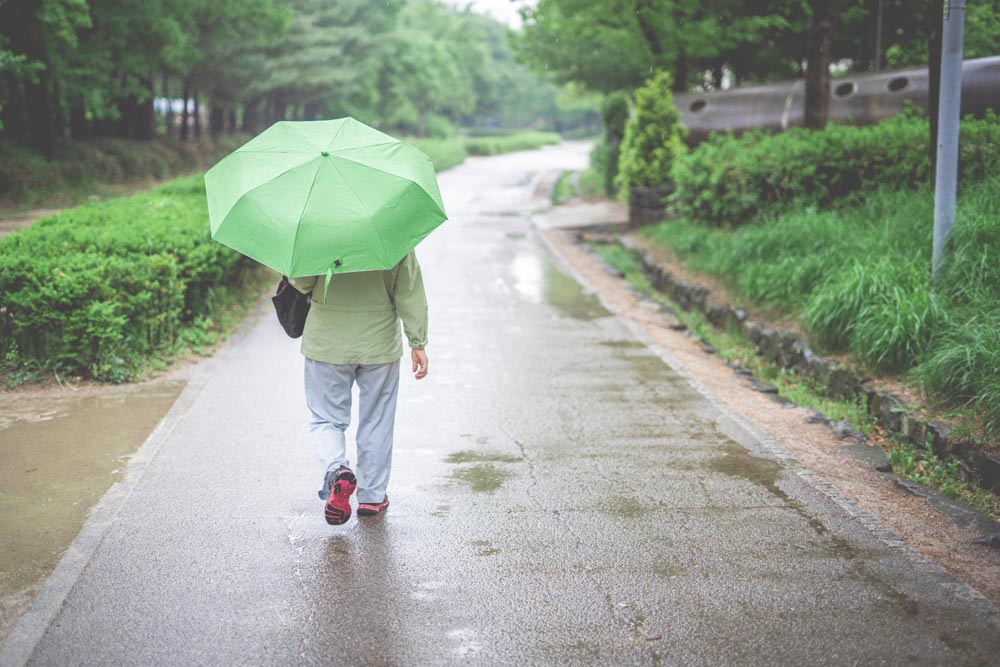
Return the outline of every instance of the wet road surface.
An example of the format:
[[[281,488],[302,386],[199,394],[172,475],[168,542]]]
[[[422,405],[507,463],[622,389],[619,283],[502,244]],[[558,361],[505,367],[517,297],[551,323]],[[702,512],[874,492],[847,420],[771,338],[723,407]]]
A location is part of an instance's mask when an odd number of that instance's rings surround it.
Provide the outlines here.
[[[819,493],[793,465],[772,456],[644,345],[548,257],[529,224],[531,179],[548,167],[582,168],[587,147],[573,143],[541,152],[472,160],[439,178],[451,219],[418,249],[431,302],[430,376],[419,383],[405,377],[401,387],[389,515],[329,527],[314,492],[319,467],[306,441],[301,356],[269,314],[229,343],[181,395],[168,432],[134,476],[86,567],[45,630],[28,661],[35,665],[115,664],[500,665],[986,665],[1000,655],[997,611],[934,568],[887,543],[857,520],[857,509]]]

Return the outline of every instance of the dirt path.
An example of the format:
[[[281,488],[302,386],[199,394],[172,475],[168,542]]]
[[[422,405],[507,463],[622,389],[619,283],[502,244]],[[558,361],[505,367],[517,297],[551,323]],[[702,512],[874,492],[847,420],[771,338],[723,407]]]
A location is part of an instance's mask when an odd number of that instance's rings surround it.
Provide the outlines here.
[[[738,379],[722,360],[703,351],[700,345],[683,333],[669,328],[668,315],[650,308],[647,302],[633,294],[626,280],[608,273],[602,261],[577,243],[575,232],[549,229],[542,232],[544,238],[601,296],[606,304],[632,321],[652,341],[683,366],[701,383],[738,413],[786,447],[805,465],[843,494],[871,513],[922,555],[944,567],[952,576],[978,590],[995,603],[1000,603],[1000,550],[973,544],[972,540],[979,536],[972,528],[957,526],[945,515],[931,508],[924,499],[906,493],[894,485],[890,476],[878,472],[837,450],[845,443],[836,439],[829,428],[821,424],[809,424],[804,420],[810,412],[803,408],[788,408],[751,389],[747,381]]]

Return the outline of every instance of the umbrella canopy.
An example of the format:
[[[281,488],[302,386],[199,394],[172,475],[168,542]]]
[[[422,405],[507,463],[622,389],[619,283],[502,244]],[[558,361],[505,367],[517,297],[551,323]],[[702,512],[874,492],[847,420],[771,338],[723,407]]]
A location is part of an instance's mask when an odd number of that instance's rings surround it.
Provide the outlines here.
[[[351,118],[324,121],[278,122],[213,166],[205,175],[212,238],[288,276],[295,277],[391,268],[446,218],[431,159],[413,147]]]

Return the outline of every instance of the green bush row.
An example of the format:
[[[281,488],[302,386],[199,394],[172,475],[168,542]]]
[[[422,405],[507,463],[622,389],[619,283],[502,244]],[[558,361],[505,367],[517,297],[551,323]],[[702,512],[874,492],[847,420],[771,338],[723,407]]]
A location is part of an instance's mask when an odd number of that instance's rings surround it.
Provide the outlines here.
[[[431,159],[436,171],[442,171],[462,163],[466,157],[466,152],[462,140],[456,137],[446,139],[430,138],[405,138],[406,142],[419,149]]]
[[[556,144],[561,141],[561,137],[558,133],[525,131],[513,134],[506,134],[501,136],[479,137],[467,137],[463,139],[464,148],[468,155],[477,156],[489,156],[512,152],[537,149],[545,145]]]
[[[28,228],[0,240],[0,351],[9,367],[32,362],[54,370],[112,382],[130,378],[140,357],[174,343],[184,326],[211,312],[218,293],[240,282],[252,262],[209,238],[203,181],[199,174],[132,197],[81,206],[41,220]]]
[[[830,125],[823,131],[813,131],[797,128],[778,135],[755,131],[736,137],[729,134],[717,134],[677,161],[673,171],[676,187],[673,204],[682,216],[712,224],[734,226],[745,224],[759,212],[809,206],[826,207],[838,200],[860,201],[866,194],[880,187],[911,189],[927,183],[929,170],[927,120],[912,110],[875,126]],[[992,112],[982,120],[966,119],[961,124],[960,170],[963,180],[979,180],[1000,170],[1000,119]]]
[[[939,280],[932,284],[929,269],[932,243],[933,193],[926,189],[898,192],[893,184],[873,190],[858,205],[827,211],[798,210],[760,216],[755,222],[731,231],[713,228],[681,218],[645,230],[648,235],[674,248],[690,267],[725,278],[746,301],[762,306],[776,306],[800,319],[818,351],[851,352],[868,368],[877,372],[904,373],[922,385],[931,397],[974,404],[980,409],[994,435],[1000,435],[1000,219],[1000,181],[989,179],[965,186],[959,200],[953,247]]]
[[[222,138],[218,143],[206,140],[186,142],[160,140],[150,141],[138,141],[108,138],[88,141],[69,141],[61,145],[53,161],[47,160],[38,153],[11,142],[0,142],[0,199],[16,203],[36,203],[45,197],[76,187],[89,187],[99,183],[113,183],[151,178],[161,179],[207,167],[246,141],[246,136],[234,135]]]

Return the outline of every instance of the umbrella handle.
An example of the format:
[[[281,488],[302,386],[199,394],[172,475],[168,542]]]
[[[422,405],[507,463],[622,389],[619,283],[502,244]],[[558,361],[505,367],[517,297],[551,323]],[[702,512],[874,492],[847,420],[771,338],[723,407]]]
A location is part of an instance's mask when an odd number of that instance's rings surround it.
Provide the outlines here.
[[[326,272],[324,286],[323,298],[323,302],[326,303],[327,293],[330,283],[334,274],[335,269],[340,267],[342,265],[342,261],[340,259],[336,259]]]

